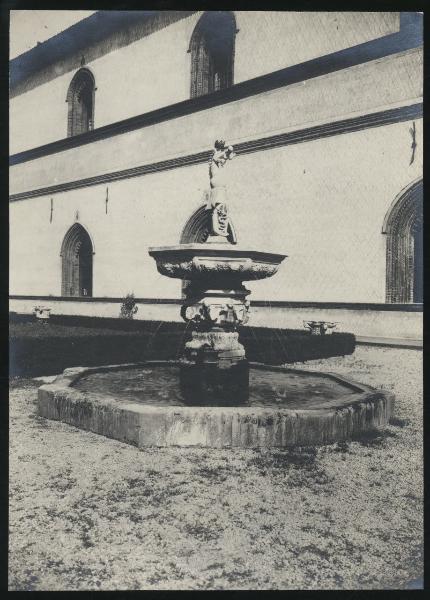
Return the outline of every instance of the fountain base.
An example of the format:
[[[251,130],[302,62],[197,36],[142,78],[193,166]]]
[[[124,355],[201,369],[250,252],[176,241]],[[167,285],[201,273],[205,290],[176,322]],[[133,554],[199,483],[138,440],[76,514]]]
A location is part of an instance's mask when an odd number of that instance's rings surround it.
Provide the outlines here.
[[[249,396],[249,367],[248,360],[232,361],[228,358],[224,360],[216,355],[214,362],[205,361],[201,364],[190,362],[184,360],[180,362],[180,385],[181,393],[189,404],[199,405],[204,397],[206,405],[234,405],[246,403]]]
[[[181,366],[179,362],[149,361],[139,364],[67,369],[51,384],[43,385],[38,391],[38,414],[43,417],[56,420],[139,447],[194,446],[218,448],[229,447],[273,447],[312,446],[353,439],[366,432],[383,427],[388,423],[394,409],[394,395],[384,390],[377,390],[331,374],[276,367],[250,363],[250,398],[244,403],[236,398],[234,405],[222,406],[209,405],[205,397],[191,405],[181,396],[179,381]]]
[[[191,340],[185,344],[183,356],[180,362],[180,387],[183,397],[191,404],[199,404],[204,397],[207,404],[214,404],[225,405],[246,402],[249,392],[249,367],[244,348],[238,339],[238,333],[233,331],[225,331],[219,328],[208,331],[193,331]]]

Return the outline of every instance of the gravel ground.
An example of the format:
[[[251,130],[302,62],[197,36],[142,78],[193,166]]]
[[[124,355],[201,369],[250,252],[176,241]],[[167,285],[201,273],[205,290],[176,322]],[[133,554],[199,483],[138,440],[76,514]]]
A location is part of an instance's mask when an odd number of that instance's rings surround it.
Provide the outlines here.
[[[352,356],[308,362],[305,368],[332,371],[377,387],[392,389],[397,396],[394,422],[379,435],[355,442],[300,451],[258,450],[156,449],[141,450],[61,423],[41,419],[35,414],[38,381],[18,379],[11,382],[10,415],[10,495],[9,590],[254,589],[402,589],[420,586],[422,574],[423,515],[421,351],[360,346]]]

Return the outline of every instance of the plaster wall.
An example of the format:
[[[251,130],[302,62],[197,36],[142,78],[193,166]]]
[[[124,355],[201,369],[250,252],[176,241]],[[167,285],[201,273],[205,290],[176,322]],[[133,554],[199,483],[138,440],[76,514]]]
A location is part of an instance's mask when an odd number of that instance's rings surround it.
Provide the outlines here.
[[[235,11],[238,30],[236,41],[234,83],[237,83],[386,35],[399,30],[399,12],[333,12],[329,13],[311,12]],[[92,71],[96,79],[95,114],[95,128],[187,99],[190,95],[190,55],[187,51],[194,27],[203,13],[198,12],[125,46],[116,49],[86,64]],[[12,154],[67,137],[67,110],[66,95],[74,70],[59,76],[10,100],[10,153]]]
[[[223,138],[233,143],[250,140],[392,108],[422,101],[422,49],[417,49],[367,63],[271,91],[115,136],[46,156],[13,166],[10,172],[10,193],[12,194],[147,164],[210,149],[215,139]]]
[[[236,38],[235,79],[236,83],[347,48],[399,31],[400,21],[400,12],[293,12],[271,11],[235,11],[239,32]]]
[[[411,154],[410,122],[397,123],[270,150],[237,156],[228,166],[229,206],[241,246],[288,254],[277,275],[265,281],[249,283],[254,299],[271,300],[357,302],[385,302],[385,237],[381,232],[383,220],[393,200],[402,189],[422,175],[421,120],[416,120],[418,147],[414,162],[409,166]],[[61,295],[61,243],[68,229],[77,220],[88,229],[95,245],[93,296],[121,297],[132,291],[137,297],[160,298],[180,298],[180,282],[159,275],[147,247],[177,244],[184,225],[191,215],[203,202],[208,183],[207,164],[200,164],[109,183],[108,211],[106,215],[106,185],[92,186],[56,194],[53,198],[53,217],[50,223],[50,196],[12,202],[10,213],[10,268],[11,294]]]

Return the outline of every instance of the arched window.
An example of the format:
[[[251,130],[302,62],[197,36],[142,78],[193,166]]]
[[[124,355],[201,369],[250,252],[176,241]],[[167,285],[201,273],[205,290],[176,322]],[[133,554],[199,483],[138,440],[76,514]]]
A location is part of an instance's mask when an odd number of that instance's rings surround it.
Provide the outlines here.
[[[196,97],[229,87],[233,84],[234,51],[236,30],[236,22],[233,13],[226,11],[208,11],[203,14],[196,26],[192,35],[189,50],[191,54],[191,98]]]
[[[68,137],[74,136],[92,130],[94,126],[94,104],[95,82],[93,75],[87,68],[81,68],[75,75],[72,80],[69,87],[66,100],[68,104]]]
[[[384,220],[383,231],[387,236],[386,255],[386,301],[390,303],[421,303],[423,299],[423,258],[422,235],[423,213],[423,186],[422,179],[411,184],[395,199]]]
[[[93,245],[89,235],[82,225],[75,223],[68,231],[65,236],[63,241],[61,250],[62,264],[62,296],[92,296],[93,262]]]

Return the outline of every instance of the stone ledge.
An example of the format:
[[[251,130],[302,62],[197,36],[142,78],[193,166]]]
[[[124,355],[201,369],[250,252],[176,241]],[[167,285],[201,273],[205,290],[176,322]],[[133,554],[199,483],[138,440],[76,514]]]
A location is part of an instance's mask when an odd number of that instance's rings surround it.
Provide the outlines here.
[[[73,382],[87,373],[140,366],[166,365],[161,361],[116,366],[68,369],[51,384],[40,386],[38,394],[38,414],[43,417],[64,422],[83,429],[139,447],[194,446],[219,448],[232,447],[282,447],[319,445],[350,439],[368,431],[387,425],[394,409],[394,397],[390,392],[377,390],[327,373],[318,374],[348,384],[352,390],[342,398],[322,403],[321,407],[301,410],[247,407],[167,406],[150,406],[82,392],[72,387]],[[277,367],[277,371],[302,372],[299,370]]]
[[[356,336],[356,344],[375,346],[390,347],[410,349],[417,349],[422,350],[423,346],[423,339],[401,338],[394,338],[363,336]]]

